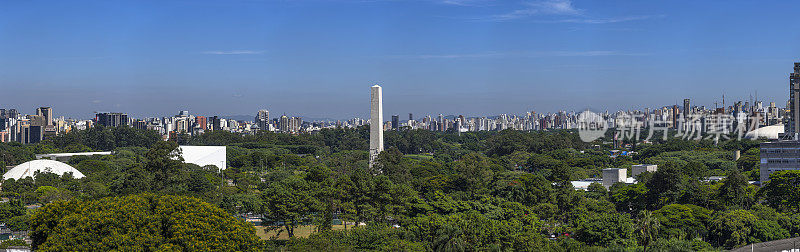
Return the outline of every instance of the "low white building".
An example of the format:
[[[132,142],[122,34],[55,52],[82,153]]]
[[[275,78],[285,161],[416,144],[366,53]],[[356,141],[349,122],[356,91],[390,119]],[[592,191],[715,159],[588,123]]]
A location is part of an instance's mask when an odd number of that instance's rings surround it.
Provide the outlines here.
[[[68,153],[59,153],[41,154],[37,154],[36,157],[38,159],[49,159],[64,162],[68,162],[70,158],[74,157],[75,156],[82,156],[105,155],[110,155],[113,153],[109,151],[110,152],[90,152]]]
[[[638,165],[633,165],[632,168],[632,176],[634,176],[634,177],[644,172],[656,172],[657,170],[657,165],[645,164],[640,164]]]
[[[225,170],[227,166],[226,159],[227,158],[225,146],[179,146],[181,156],[184,160],[184,162],[194,164],[203,167],[208,165],[212,165],[217,167],[223,170]]]
[[[615,183],[621,182],[622,183],[627,183],[627,169],[621,168],[608,168],[602,170],[603,174],[602,185],[608,189]]]

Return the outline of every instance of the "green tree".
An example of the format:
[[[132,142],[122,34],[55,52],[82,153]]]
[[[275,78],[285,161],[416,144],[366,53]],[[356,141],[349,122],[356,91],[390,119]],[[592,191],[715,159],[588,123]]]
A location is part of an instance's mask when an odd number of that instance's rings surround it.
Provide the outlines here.
[[[182,172],[183,161],[178,150],[178,146],[175,142],[167,141],[161,141],[151,148],[145,155],[147,161],[145,166],[145,170],[152,174],[154,178],[152,182],[152,188],[156,191],[160,191],[164,190],[172,192],[180,191],[175,187]]]
[[[644,250],[647,251],[650,244],[657,239],[658,235],[658,231],[660,227],[660,223],[658,219],[649,211],[645,210],[639,213],[639,219],[635,226],[635,232],[638,239],[640,245],[644,246]]]
[[[662,234],[667,238],[685,239],[686,238],[703,238],[708,232],[708,227],[710,220],[712,211],[703,207],[692,205],[671,204],[653,212],[653,214],[659,221],[663,230]]]
[[[311,213],[315,211],[314,206],[319,205],[311,194],[310,187],[306,181],[293,176],[276,183],[272,183],[262,194],[264,216],[267,220],[274,223],[281,223],[290,237],[294,237],[294,230],[305,221],[308,221],[311,217]]]
[[[472,153],[465,156],[461,159],[452,163],[454,174],[452,174],[452,180],[451,182],[456,189],[467,192],[473,195],[489,191],[488,190],[488,186],[493,178],[493,172],[490,168],[492,164],[488,157],[478,154]]]
[[[75,200],[54,202],[36,211],[31,217],[33,248],[39,251],[77,251],[96,250],[100,251],[147,250],[212,251],[253,251],[260,250],[261,244],[252,225],[232,216],[220,208],[191,197],[178,196],[144,194],[85,201]]]
[[[772,173],[770,176],[770,180],[761,188],[759,194],[763,195],[764,199],[768,205],[780,211],[798,213],[800,208],[800,192],[800,179],[800,171],[791,170],[793,171],[784,171]]]
[[[610,191],[610,200],[615,204],[618,211],[630,213],[636,213],[646,209],[647,205],[646,200],[648,190],[644,183],[639,183],[630,185],[618,183],[611,186]]]
[[[666,164],[668,165],[659,166],[659,168],[647,182],[645,185],[647,189],[646,197],[648,209],[658,209],[663,206],[677,202],[685,191],[685,187],[684,183],[685,175],[681,173],[680,169],[676,168],[676,164],[672,163]]]
[[[741,174],[737,169],[733,169],[726,178],[721,181],[721,185],[717,193],[716,198],[721,204],[728,208],[743,208],[748,209],[754,202],[752,190],[747,190],[750,186],[746,177]]]
[[[26,209],[22,202],[18,200],[12,200],[5,203],[0,203],[0,222],[7,222],[13,217],[25,215]]]
[[[401,182],[408,181],[411,179],[410,166],[404,159],[403,155],[398,149],[394,147],[390,147],[390,148],[380,153],[378,157],[377,162],[376,168],[394,181]]]
[[[436,230],[436,237],[433,244],[433,249],[436,251],[449,252],[466,251],[466,245],[462,238],[463,232],[460,228],[447,225],[443,227]]]
[[[760,219],[749,211],[740,209],[716,213],[711,221],[710,240],[716,242],[718,246],[722,246],[729,249],[741,246],[747,244],[788,238],[789,234],[787,230],[781,228],[779,224],[774,221]]]
[[[580,241],[584,242],[588,244],[606,247],[616,245],[629,246],[635,244],[634,235],[634,225],[629,217],[618,213],[603,213],[588,215],[588,219],[579,223],[576,229],[575,238]]]
[[[12,217],[6,221],[5,222],[7,227],[13,232],[26,231],[30,229],[29,222],[29,216],[27,215],[20,215]]]
[[[8,248],[13,246],[16,247],[30,247],[24,240],[20,239],[11,239],[0,242],[0,249],[8,249]]]

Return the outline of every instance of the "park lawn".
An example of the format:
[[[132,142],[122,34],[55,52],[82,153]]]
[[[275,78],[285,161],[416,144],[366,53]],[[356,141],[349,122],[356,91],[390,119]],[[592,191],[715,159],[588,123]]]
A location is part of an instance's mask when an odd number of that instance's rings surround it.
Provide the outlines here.
[[[260,238],[264,240],[268,240],[275,236],[277,240],[289,240],[288,233],[283,226],[280,230],[267,230],[267,227],[263,226],[256,226],[256,235]],[[306,225],[296,228],[294,232],[296,237],[306,238],[317,230],[315,225]],[[343,230],[345,229],[344,225],[333,225],[333,230]],[[348,225],[347,229],[351,229],[352,225]]]

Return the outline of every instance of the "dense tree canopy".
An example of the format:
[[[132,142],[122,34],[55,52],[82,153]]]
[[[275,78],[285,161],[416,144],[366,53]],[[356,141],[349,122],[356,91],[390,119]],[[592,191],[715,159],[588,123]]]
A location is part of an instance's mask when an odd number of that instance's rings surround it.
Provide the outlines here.
[[[31,218],[33,247],[41,251],[71,251],[152,250],[209,251],[249,251],[260,250],[261,244],[255,234],[254,228],[221,209],[212,205],[190,197],[144,194],[85,201],[77,200],[52,203],[37,211]]]
[[[160,141],[156,133],[125,128],[97,128],[85,131],[74,131],[34,145],[0,143],[0,160],[11,166],[33,159],[35,154],[67,151],[114,150],[112,155],[74,157],[68,162],[87,176],[81,179],[47,173],[36,174],[34,178],[3,181],[2,193],[12,201],[0,204],[0,219],[14,230],[31,230],[35,248],[43,250],[137,250],[256,250],[331,251],[380,250],[407,251],[599,251],[605,249],[620,251],[685,251],[732,248],[745,244],[800,235],[796,174],[790,172],[773,174],[772,181],[760,189],[748,182],[758,172],[758,141],[744,140],[698,141],[675,138],[631,145],[631,155],[616,155],[608,138],[588,143],[582,142],[575,131],[563,130],[528,132],[509,130],[494,132],[443,132],[403,129],[385,132],[386,148],[371,168],[368,163],[369,128],[345,129],[324,129],[316,133],[295,135],[267,132],[248,134],[214,131],[194,136],[182,135],[178,141]],[[227,168],[222,174],[215,166],[201,167],[183,162],[176,151],[177,144],[227,145]],[[571,181],[601,178],[603,168],[627,168],[641,163],[658,165],[658,171],[638,174],[636,184],[616,183],[608,189],[595,182],[586,191],[574,189]],[[288,240],[257,240],[252,225],[236,218],[260,218],[264,231],[285,234]],[[25,210],[31,203],[45,206],[37,210]],[[727,177],[720,181],[706,180],[711,175]],[[740,160],[734,160],[734,149],[742,152]]]

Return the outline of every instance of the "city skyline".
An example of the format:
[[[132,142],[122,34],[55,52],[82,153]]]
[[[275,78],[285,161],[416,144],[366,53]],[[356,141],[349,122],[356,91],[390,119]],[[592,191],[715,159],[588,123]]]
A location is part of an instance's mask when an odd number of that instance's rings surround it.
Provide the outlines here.
[[[0,84],[4,89],[3,106],[25,110],[41,106],[58,107],[57,114],[75,118],[90,118],[95,111],[125,112],[134,117],[167,116],[183,109],[206,115],[251,115],[259,109],[308,117],[341,119],[367,116],[364,86],[379,84],[386,89],[384,101],[386,115],[418,114],[489,115],[535,111],[583,110],[610,111],[678,104],[687,97],[695,104],[710,107],[724,94],[731,100],[748,100],[750,95],[785,106],[787,66],[800,57],[800,46],[793,42],[800,32],[789,28],[799,7],[789,2],[728,1],[724,6],[713,2],[606,2],[554,0],[519,2],[476,0],[438,1],[308,1],[165,2],[161,1],[111,2],[81,2],[80,8],[70,8],[75,3],[10,2],[0,12],[0,39],[6,42],[0,45]]]

